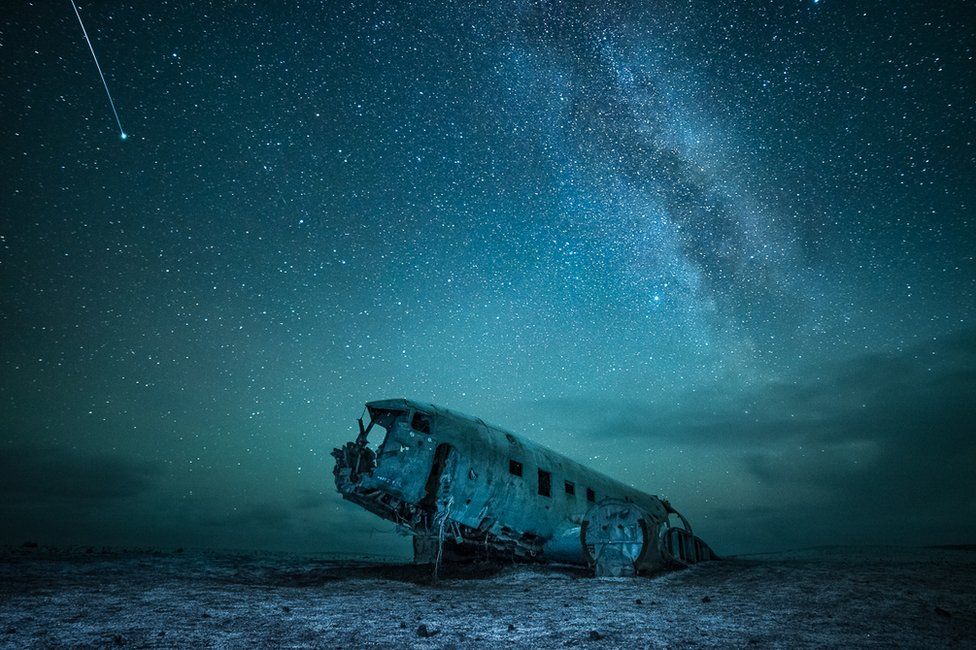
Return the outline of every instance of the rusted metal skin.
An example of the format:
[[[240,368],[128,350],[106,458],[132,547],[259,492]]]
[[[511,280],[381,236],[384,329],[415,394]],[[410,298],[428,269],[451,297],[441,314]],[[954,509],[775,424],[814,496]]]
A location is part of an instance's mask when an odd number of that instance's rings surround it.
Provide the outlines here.
[[[686,521],[665,501],[642,492],[584,466],[552,450],[470,416],[430,404],[401,398],[368,402],[369,426],[361,421],[358,439],[334,450],[336,487],[343,497],[396,524],[414,537],[415,561],[427,563],[474,558],[507,558],[594,566],[599,575],[637,575],[714,557],[706,545],[693,535]],[[671,514],[679,516],[684,526],[672,527]],[[623,551],[614,548],[623,543],[630,544]],[[621,531],[609,528],[621,523]]]

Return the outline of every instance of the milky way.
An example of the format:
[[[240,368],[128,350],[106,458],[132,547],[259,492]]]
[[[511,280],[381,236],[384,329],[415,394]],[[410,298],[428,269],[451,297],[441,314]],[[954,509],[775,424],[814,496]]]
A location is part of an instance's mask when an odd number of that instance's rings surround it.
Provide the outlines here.
[[[339,502],[331,486],[329,450],[349,437],[365,400],[403,396],[439,403],[512,429],[653,493],[676,498],[719,552],[835,542],[952,542],[976,534],[973,478],[974,300],[974,146],[973,23],[960,9],[875,2],[644,3],[273,4],[82,5],[102,58],[126,67],[113,86],[133,134],[122,148],[104,129],[104,104],[65,7],[29,7],[3,19],[2,290],[3,365],[0,487],[8,541],[198,545],[402,553],[407,543],[367,515]]]

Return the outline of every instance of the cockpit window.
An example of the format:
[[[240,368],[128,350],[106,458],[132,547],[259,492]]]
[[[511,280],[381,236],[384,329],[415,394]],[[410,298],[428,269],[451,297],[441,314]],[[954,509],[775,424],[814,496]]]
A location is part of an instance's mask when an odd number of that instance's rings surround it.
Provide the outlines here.
[[[416,412],[413,417],[411,423],[411,428],[416,431],[426,434],[430,434],[430,416],[424,413]]]
[[[405,411],[377,409],[371,409],[370,412],[371,424],[379,425],[381,427],[385,429],[391,428],[395,420],[399,417],[405,415]]]
[[[369,413],[370,417],[370,422],[364,432],[367,436],[366,445],[374,451],[379,452],[380,448],[386,446],[386,441],[390,438],[389,434],[398,420],[405,420],[407,415],[406,411],[378,409],[370,409]],[[385,431],[380,435],[372,432],[377,425]]]

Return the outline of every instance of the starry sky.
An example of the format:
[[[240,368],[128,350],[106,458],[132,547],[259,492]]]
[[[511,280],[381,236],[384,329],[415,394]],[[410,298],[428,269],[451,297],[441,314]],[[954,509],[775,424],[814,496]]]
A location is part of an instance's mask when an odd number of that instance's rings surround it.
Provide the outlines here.
[[[78,4],[129,138],[123,141],[69,2],[17,2],[0,17],[0,542],[242,548],[403,556],[410,545],[391,526],[336,497],[329,451],[352,437],[364,401],[403,396],[441,404],[511,429],[653,494],[669,497],[720,554],[827,544],[960,543],[976,538],[976,267],[974,22],[961,3],[845,1],[444,2],[137,2],[87,0]]]

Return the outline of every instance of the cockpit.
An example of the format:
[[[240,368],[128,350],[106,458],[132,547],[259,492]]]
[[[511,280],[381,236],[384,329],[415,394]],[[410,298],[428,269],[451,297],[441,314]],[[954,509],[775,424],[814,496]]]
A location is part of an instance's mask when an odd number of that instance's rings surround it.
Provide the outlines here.
[[[355,443],[359,446],[370,449],[379,458],[399,453],[411,446],[424,447],[425,436],[429,436],[431,428],[431,416],[421,411],[414,411],[368,407],[369,423],[364,425],[362,417],[358,420],[360,432]],[[373,431],[378,426],[383,432]]]
[[[444,469],[448,445],[438,457],[438,446],[431,435],[433,420],[432,414],[406,406],[398,409],[396,405],[378,405],[367,405],[366,412],[358,421],[359,433],[355,440],[333,451],[333,456],[337,461],[333,471],[340,493],[370,510],[398,522],[412,521],[419,511],[426,511],[427,497],[434,493],[440,473],[431,468]],[[434,485],[429,487],[431,473],[435,474]]]

